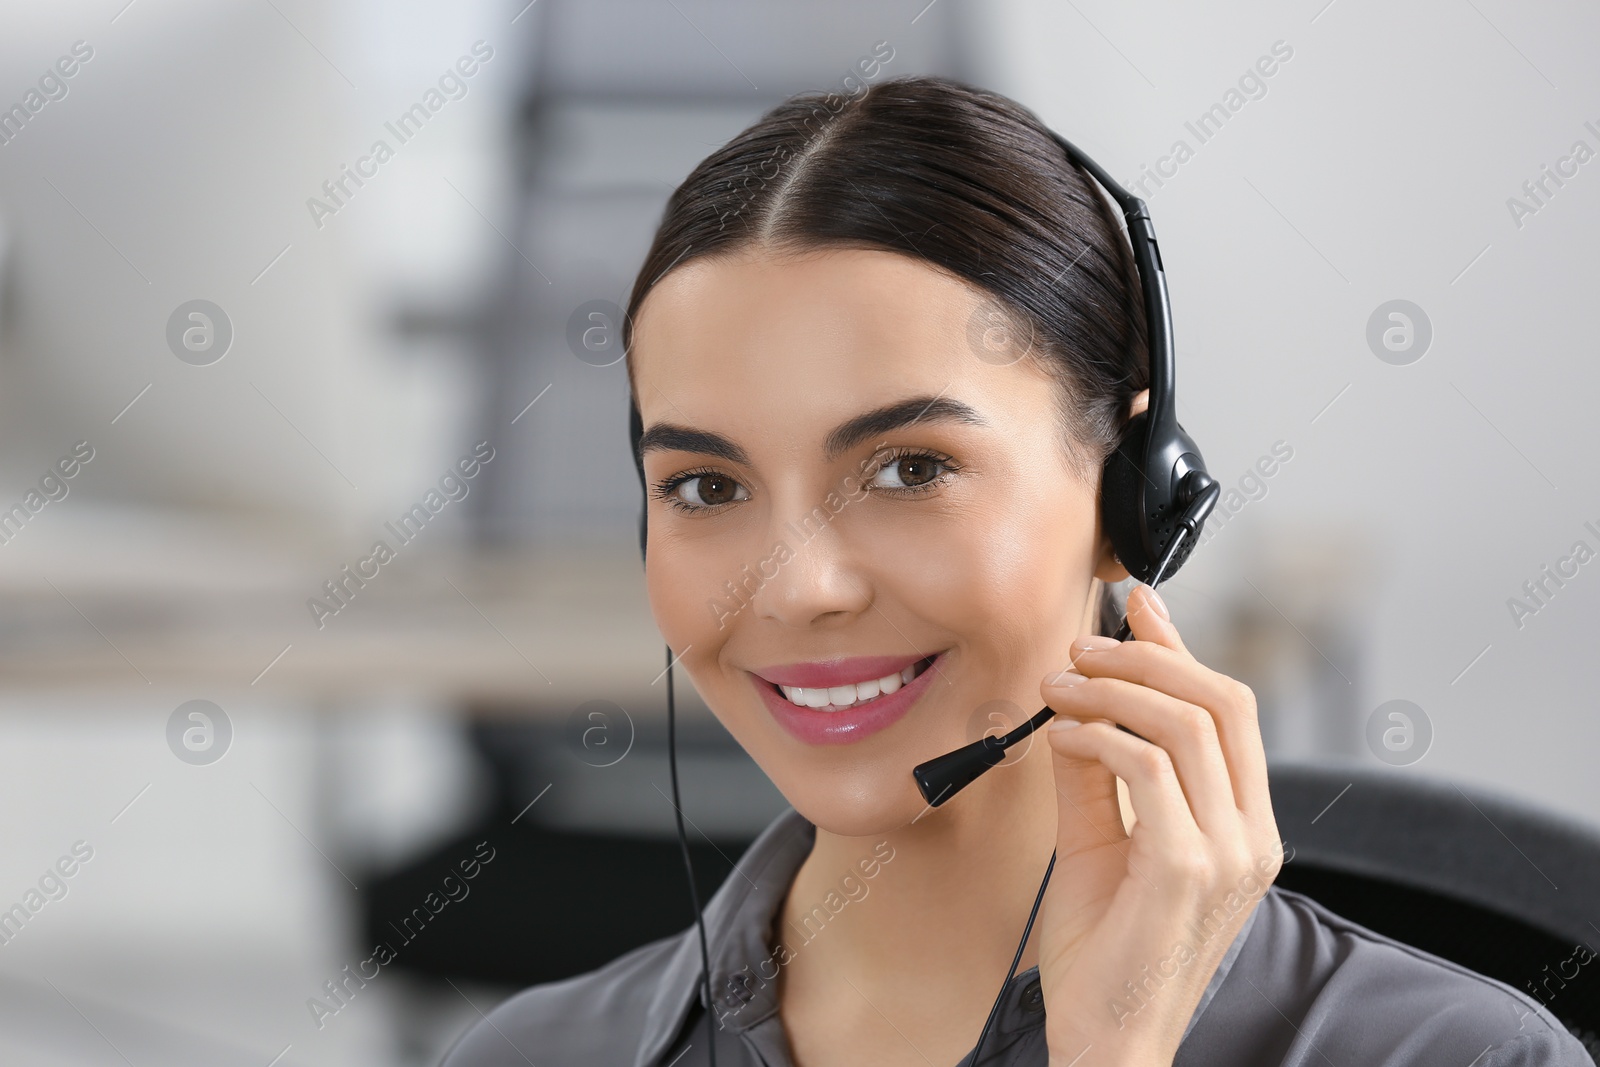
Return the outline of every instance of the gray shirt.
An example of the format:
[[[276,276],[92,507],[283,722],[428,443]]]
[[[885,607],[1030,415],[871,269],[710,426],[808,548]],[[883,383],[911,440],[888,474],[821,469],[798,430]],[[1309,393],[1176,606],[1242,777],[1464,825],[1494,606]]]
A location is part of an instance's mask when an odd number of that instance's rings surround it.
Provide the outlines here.
[[[1450,1067],[1594,1067],[1583,1046],[1534,1000],[1498,982],[1348,922],[1300,895],[1272,887],[1235,937],[1189,1022],[1173,1067],[1400,1067],[1405,1064]],[[680,934],[640,947],[591,973],[527,989],[501,1004],[463,1036],[444,1059],[444,1067],[695,1067],[710,1063],[706,1049],[713,1020],[696,993],[702,963],[694,926]],[[718,1067],[793,1067],[777,1004],[772,927],[796,872],[811,850],[815,827],[790,808],[763,831],[707,905],[705,919],[718,1017]],[[1014,977],[979,1061],[989,1067],[1047,1064],[1043,1005],[1036,967]],[[970,1051],[958,1067],[973,1067]]]

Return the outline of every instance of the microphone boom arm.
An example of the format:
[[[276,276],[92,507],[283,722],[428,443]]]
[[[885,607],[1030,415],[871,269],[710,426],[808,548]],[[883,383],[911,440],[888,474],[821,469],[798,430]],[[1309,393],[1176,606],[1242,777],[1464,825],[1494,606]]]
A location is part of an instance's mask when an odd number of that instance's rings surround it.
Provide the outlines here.
[[[925,801],[932,807],[940,806],[966,786],[1002,761],[1010,748],[1035,732],[1056,714],[1048,705],[1024,723],[1002,736],[986,736],[973,743],[920,764],[913,768],[912,774]],[[1168,568],[1183,542],[1196,534],[1220,496],[1220,484],[1207,479],[1178,519],[1173,536],[1150,583],[1152,588],[1164,580]],[[1115,638],[1120,641],[1131,637],[1131,628],[1125,616]]]

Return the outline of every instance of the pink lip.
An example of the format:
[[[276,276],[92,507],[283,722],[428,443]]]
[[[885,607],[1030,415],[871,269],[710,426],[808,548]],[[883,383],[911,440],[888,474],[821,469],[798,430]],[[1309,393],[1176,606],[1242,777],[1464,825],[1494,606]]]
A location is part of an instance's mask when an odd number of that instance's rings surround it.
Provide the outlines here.
[[[798,740],[811,745],[828,745],[852,743],[887,728],[905,716],[920,696],[930,687],[944,657],[941,652],[922,673],[894,693],[874,699],[856,708],[832,712],[826,712],[793,704],[762,677],[752,674],[752,683],[777,722]],[[897,662],[907,666],[919,659],[892,658],[864,658],[846,663],[889,663],[885,676]],[[883,675],[868,674],[863,680]]]
[[[869,681],[903,671],[907,667],[926,658],[931,654],[859,657],[816,662],[807,662],[776,666],[751,672],[760,678],[777,685],[811,688],[826,688]]]

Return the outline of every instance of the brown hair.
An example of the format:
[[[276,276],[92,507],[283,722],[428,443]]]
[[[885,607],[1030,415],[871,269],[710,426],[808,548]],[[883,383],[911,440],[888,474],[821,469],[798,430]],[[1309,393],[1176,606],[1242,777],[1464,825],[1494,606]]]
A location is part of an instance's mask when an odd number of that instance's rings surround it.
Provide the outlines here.
[[[653,285],[682,262],[757,245],[795,252],[841,247],[875,248],[915,257],[968,282],[990,295],[1058,384],[1058,415],[1066,454],[1081,476],[1095,479],[1125,428],[1132,398],[1149,383],[1144,320],[1137,270],[1111,206],[1085,171],[1071,163],[1035,114],[1002,95],[936,76],[903,76],[874,85],[854,95],[806,93],[787,99],[702,161],[674,191],[631,293],[622,333],[633,399],[632,325]],[[1122,613],[1108,585],[1100,598],[1098,630],[1112,634]],[[635,460],[643,483],[635,416]]]

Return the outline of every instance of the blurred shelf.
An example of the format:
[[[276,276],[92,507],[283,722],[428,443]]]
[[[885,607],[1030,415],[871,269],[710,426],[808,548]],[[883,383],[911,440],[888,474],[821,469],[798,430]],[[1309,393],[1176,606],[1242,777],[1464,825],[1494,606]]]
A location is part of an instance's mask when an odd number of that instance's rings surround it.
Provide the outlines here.
[[[605,698],[639,708],[662,698],[652,683],[661,669],[662,646],[649,611],[636,547],[622,540],[480,553],[446,540],[447,531],[426,530],[416,547],[406,546],[319,625],[308,603],[314,596],[333,606],[322,585],[361,557],[359,535],[328,546],[286,531],[172,520],[153,524],[102,514],[98,530],[66,529],[47,542],[32,529],[0,549],[0,685],[15,689],[169,687],[205,693],[252,692],[334,701],[398,692],[506,709],[565,710],[586,699]]]

